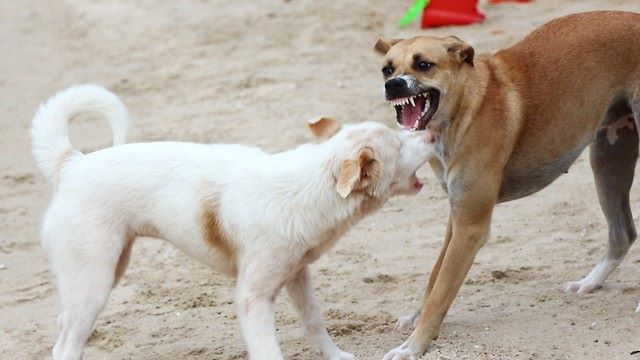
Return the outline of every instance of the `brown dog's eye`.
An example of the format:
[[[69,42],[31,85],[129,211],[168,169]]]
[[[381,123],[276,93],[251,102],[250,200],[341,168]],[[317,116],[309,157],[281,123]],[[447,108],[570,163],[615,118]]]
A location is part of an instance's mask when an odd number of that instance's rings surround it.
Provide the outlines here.
[[[385,66],[382,70],[383,75],[387,77],[391,75],[393,72],[394,71],[392,67],[388,66]]]
[[[434,64],[429,62],[423,61],[419,61],[417,65],[417,68],[422,71],[426,71],[430,69]]]

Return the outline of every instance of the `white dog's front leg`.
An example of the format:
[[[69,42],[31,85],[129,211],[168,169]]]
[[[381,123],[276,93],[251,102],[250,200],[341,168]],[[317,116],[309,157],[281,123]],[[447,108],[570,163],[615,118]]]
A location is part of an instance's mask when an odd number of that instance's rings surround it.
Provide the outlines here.
[[[326,360],[350,360],[356,358],[351,354],[340,350],[330,338],[328,334],[322,318],[321,312],[317,304],[307,266],[304,266],[296,275],[292,280],[287,283],[287,289],[294,305],[299,314],[304,325],[307,333],[320,356]]]
[[[236,298],[238,313],[242,331],[247,347],[249,359],[272,359],[277,360],[283,358],[277,339],[275,321],[275,298],[283,283],[283,272],[278,265],[265,261],[261,262],[253,259],[251,264],[240,272],[237,283]],[[268,269],[273,271],[264,271]]]

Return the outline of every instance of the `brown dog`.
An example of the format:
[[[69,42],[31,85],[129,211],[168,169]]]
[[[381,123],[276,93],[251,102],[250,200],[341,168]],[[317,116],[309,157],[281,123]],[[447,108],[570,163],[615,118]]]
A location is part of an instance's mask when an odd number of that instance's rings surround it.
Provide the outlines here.
[[[454,37],[439,38],[423,36],[405,40],[379,40],[374,47],[384,55],[383,70],[386,98],[396,107],[398,123],[407,130],[429,128],[439,133],[436,143],[438,158],[430,162],[449,196],[451,209],[444,244],[430,276],[422,309],[415,322],[416,328],[406,342],[386,355],[385,359],[410,359],[419,357],[438,336],[441,324],[471,265],[477,252],[487,240],[494,204],[527,196],[545,187],[566,171],[587,145],[591,145],[591,161],[601,205],[609,225],[609,241],[605,256],[584,279],[567,284],[567,291],[586,293],[598,288],[624,257],[636,236],[629,203],[629,193],[638,156],[638,133],[636,128],[640,113],[640,13],[606,11],[577,14],[557,19],[543,26],[515,45],[487,57],[474,59],[474,48]]]

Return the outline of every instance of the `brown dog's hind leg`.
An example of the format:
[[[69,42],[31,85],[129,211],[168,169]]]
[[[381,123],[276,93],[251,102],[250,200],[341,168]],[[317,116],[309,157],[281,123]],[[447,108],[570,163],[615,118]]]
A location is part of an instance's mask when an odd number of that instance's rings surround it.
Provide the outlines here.
[[[632,98],[631,105],[634,115],[636,128],[640,122],[640,81],[638,81],[634,90],[632,90],[633,95]],[[636,312],[640,313],[640,302],[636,308]],[[638,69],[638,73],[640,73],[640,69]]]
[[[590,146],[590,157],[600,204],[606,218],[609,229],[609,239],[605,255],[586,277],[579,281],[569,282],[566,287],[567,292],[588,293],[600,287],[608,276],[620,263],[637,236],[630,207],[629,193],[634,177],[634,171],[638,155],[638,133],[631,108],[626,100],[620,100],[612,105],[606,113],[603,125],[596,134],[595,142]]]
[[[630,103],[633,114],[635,118],[635,122],[636,126],[640,123],[640,79],[636,84],[634,89],[630,90],[632,94]],[[638,69],[638,73],[640,73],[640,69]]]

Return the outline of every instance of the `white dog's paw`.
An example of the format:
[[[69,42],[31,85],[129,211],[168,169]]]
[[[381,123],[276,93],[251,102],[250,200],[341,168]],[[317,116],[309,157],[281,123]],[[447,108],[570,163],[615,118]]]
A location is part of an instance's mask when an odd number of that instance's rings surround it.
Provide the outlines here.
[[[564,288],[565,292],[571,292],[579,294],[587,294],[592,292],[602,286],[598,283],[585,278],[579,281],[568,282]]]
[[[405,343],[400,346],[391,350],[384,356],[383,360],[418,360],[408,343]]]
[[[419,318],[415,315],[407,315],[405,316],[400,316],[397,321],[395,328],[396,331],[400,331],[413,330],[415,329],[417,320]]]
[[[354,355],[352,354],[338,349],[338,350],[326,357],[324,357],[324,359],[329,360],[354,360],[356,359]]]

